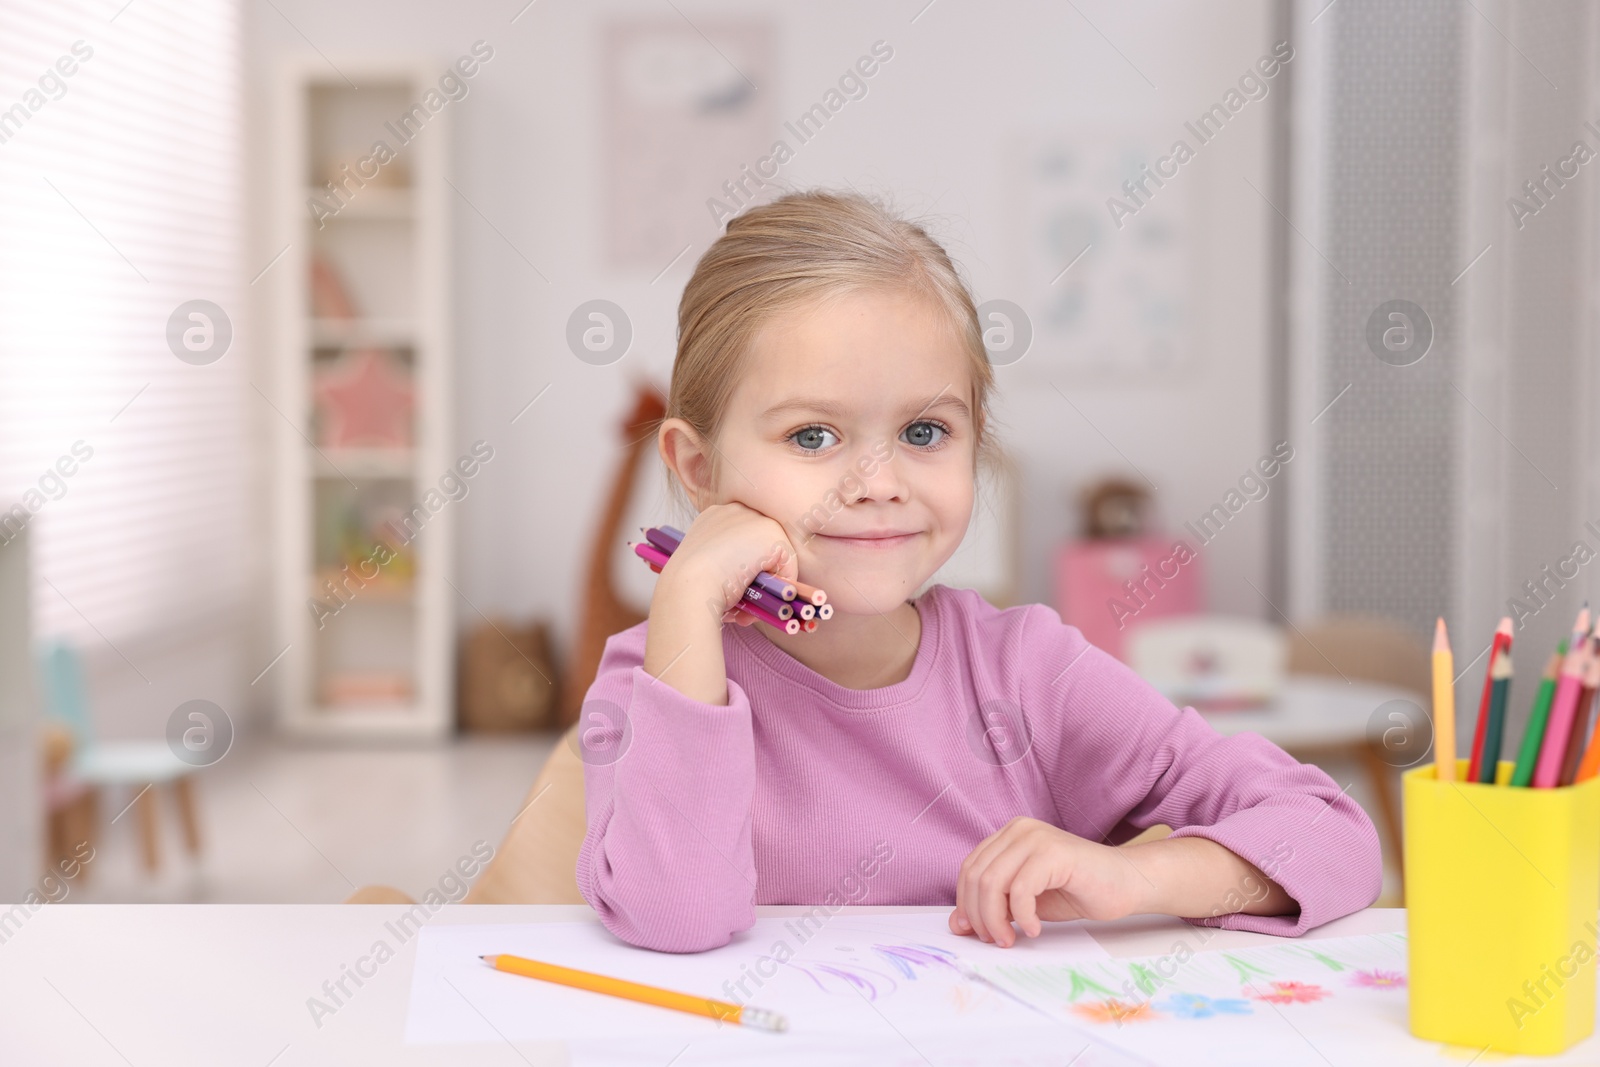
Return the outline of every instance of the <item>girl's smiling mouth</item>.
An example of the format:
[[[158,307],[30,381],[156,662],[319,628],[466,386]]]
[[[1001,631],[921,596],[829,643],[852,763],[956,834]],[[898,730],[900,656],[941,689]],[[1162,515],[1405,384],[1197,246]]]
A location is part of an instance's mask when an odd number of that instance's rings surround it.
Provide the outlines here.
[[[817,536],[833,543],[871,550],[885,550],[901,547],[920,535],[920,531],[916,532],[902,533],[891,531],[874,531],[852,536],[819,534]]]

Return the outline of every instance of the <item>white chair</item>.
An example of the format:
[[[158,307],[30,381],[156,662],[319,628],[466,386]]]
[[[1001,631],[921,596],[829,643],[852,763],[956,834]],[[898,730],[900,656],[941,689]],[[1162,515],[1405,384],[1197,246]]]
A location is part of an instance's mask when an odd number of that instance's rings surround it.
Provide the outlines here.
[[[1153,620],[1131,629],[1127,642],[1128,665],[1177,706],[1192,706],[1199,710],[1254,707],[1270,703],[1282,689],[1288,665],[1288,642],[1281,629],[1256,619],[1214,615],[1172,616]]]

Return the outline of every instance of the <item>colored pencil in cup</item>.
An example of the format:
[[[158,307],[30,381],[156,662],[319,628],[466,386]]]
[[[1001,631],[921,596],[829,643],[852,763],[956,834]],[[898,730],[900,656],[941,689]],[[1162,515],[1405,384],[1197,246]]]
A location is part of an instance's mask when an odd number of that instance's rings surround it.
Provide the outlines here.
[[[1600,688],[1600,653],[1600,638],[1591,637],[1586,668],[1580,691],[1572,730],[1568,740],[1559,781],[1560,785],[1570,785],[1576,781],[1576,773],[1586,746],[1589,734],[1591,713],[1597,688]]]
[[[1511,617],[1505,616],[1500,621],[1493,638],[1488,667],[1486,671],[1468,772],[1468,781],[1483,781],[1480,771],[1493,680],[1492,671],[1496,655],[1502,651],[1508,651],[1511,645],[1513,623]],[[1493,782],[1494,771],[1490,770],[1487,781]]]
[[[1600,771],[1600,719],[1596,719],[1595,728],[1583,756],[1573,777],[1573,782],[1585,781],[1596,776]],[[1596,661],[1600,663],[1600,656],[1596,656]]]
[[[1494,784],[1498,767],[1504,727],[1505,710],[1512,674],[1512,662],[1509,650],[1502,648],[1494,651],[1490,669],[1491,695],[1486,726],[1484,730],[1480,775],[1476,780],[1485,784]]]
[[[1558,679],[1532,784],[1536,788],[1550,788],[1558,785],[1561,767],[1572,726],[1587,659],[1587,635],[1590,619],[1589,609],[1585,606],[1579,614]]]
[[[1564,639],[1549,659],[1533,702],[1510,783],[1514,787],[1530,786],[1542,743],[1559,671],[1567,650],[1567,643]]]
[[[1433,720],[1436,757],[1436,780],[1453,782],[1456,778],[1456,753],[1453,678],[1453,659],[1443,618],[1438,617],[1432,653]]]
[[[771,1010],[735,1004],[549,963],[506,954],[480,956],[483,961],[500,971],[621,998],[771,1031],[787,1030],[787,1018]]]
[[[777,598],[786,601],[793,601],[798,594],[794,585],[766,571],[760,571],[751,584]],[[646,537],[669,555],[673,552],[686,535],[673,526],[652,527],[645,531]]]

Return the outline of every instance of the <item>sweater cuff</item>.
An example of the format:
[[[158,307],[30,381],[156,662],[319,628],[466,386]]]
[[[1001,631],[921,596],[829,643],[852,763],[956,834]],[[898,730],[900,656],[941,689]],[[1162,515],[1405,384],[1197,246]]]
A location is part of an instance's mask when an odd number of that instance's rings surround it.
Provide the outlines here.
[[[1314,810],[1270,804],[1240,810],[1211,826],[1192,825],[1175,830],[1170,837],[1199,836],[1216,842],[1258,868],[1300,906],[1298,913],[1270,916],[1244,914],[1236,910],[1268,892],[1252,875],[1231,889],[1208,916],[1184,917],[1191,924],[1292,937],[1373,904],[1382,887],[1381,850],[1372,822],[1354,801],[1342,794],[1330,805],[1316,804]]]

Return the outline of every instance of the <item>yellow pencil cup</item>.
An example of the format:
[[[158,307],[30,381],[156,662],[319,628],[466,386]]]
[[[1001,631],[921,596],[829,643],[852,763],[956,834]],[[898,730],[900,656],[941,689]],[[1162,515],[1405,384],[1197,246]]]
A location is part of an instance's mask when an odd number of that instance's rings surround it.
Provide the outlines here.
[[[1572,786],[1541,789],[1508,786],[1514,763],[1501,760],[1494,785],[1465,782],[1468,760],[1458,760],[1457,782],[1438,782],[1434,762],[1406,772],[1403,781],[1405,882],[1408,933],[1410,1029],[1419,1038],[1514,1054],[1558,1054],[1593,1031],[1596,1002],[1597,915],[1600,911],[1600,776]]]

